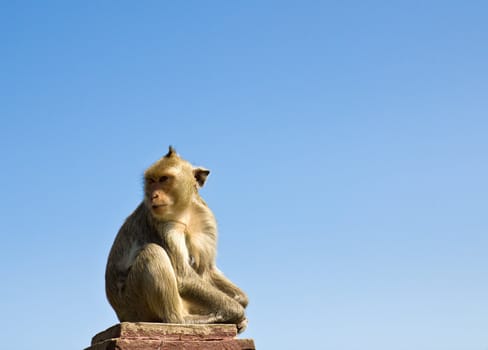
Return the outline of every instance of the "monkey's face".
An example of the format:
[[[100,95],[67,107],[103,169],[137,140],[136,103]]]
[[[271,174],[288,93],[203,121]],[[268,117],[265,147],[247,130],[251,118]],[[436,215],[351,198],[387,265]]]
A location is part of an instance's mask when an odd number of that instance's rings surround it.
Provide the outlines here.
[[[155,218],[159,220],[179,220],[191,202],[192,194],[194,193],[193,189],[195,181],[193,178],[192,173],[182,167],[161,167],[145,174],[145,204]]]
[[[144,192],[145,196],[144,200],[147,207],[155,218],[159,220],[180,220],[185,214],[186,210],[191,204],[193,196],[197,194],[199,187],[203,186],[210,171],[202,168],[195,168],[188,162],[182,159],[170,148],[170,153],[148,168],[144,174]]]
[[[183,208],[187,206],[190,201],[189,196],[181,185],[181,178],[174,174],[167,173],[163,174],[159,174],[154,177],[146,177],[145,182],[145,201],[146,205],[154,216],[159,219],[164,220],[176,219],[174,214],[181,212]]]
[[[158,177],[145,177],[145,199],[146,205],[151,211],[155,216],[165,216],[163,215],[169,211],[167,210],[174,205],[174,201],[170,193],[170,189],[173,182],[174,184],[174,177],[167,175],[162,175]]]

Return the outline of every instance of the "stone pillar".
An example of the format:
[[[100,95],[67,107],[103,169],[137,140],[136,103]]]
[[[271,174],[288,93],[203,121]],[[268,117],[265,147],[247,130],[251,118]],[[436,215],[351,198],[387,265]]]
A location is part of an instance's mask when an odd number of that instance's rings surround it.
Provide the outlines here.
[[[251,339],[236,339],[237,333],[236,325],[223,324],[189,325],[157,323],[139,323],[123,322],[112,327],[94,336],[90,347],[84,350],[203,350],[255,350],[254,341]]]

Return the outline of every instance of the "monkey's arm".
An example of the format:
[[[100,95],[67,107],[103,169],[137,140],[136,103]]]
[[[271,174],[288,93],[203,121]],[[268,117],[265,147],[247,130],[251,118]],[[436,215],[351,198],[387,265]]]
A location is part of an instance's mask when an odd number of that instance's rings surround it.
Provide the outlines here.
[[[224,322],[229,321],[240,322],[245,318],[244,313],[244,308],[235,300],[209,282],[199,276],[189,264],[189,255],[186,244],[185,233],[174,230],[172,230],[166,233],[166,240],[172,263],[175,270],[179,293],[183,297],[187,297],[199,300],[209,307],[213,312],[213,317],[207,321],[212,322]]]
[[[246,294],[226,277],[225,277],[221,271],[216,268],[214,268],[208,272],[211,283],[217,288],[229,296],[237,301],[245,308],[248,304],[248,298]]]

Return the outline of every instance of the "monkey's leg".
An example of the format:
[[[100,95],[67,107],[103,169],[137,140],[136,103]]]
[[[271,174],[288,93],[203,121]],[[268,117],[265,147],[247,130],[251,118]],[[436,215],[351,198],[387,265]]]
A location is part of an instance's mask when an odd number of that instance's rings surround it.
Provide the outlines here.
[[[179,293],[184,300],[196,301],[211,313],[199,319],[207,323],[238,323],[245,319],[245,311],[238,301],[230,297],[222,291],[217,288],[209,281],[196,273],[189,263],[189,256],[186,241],[185,233],[175,230],[169,230],[166,234],[165,238],[168,245],[169,256],[175,269],[177,283]]]
[[[152,243],[145,246],[136,258],[127,278],[125,289],[127,300],[127,313],[124,313],[124,321],[183,323],[185,314],[181,298],[179,294],[174,270],[167,253],[161,246]]]
[[[245,308],[248,304],[248,298],[246,294],[226,277],[216,268],[215,268],[207,272],[211,283],[220,290],[232,298],[236,300]]]

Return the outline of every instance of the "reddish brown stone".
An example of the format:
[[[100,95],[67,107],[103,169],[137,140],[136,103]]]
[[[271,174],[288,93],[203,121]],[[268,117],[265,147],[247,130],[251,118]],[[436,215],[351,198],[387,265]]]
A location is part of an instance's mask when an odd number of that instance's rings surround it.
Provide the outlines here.
[[[149,323],[141,322],[135,323],[127,322],[123,322],[112,327],[94,336],[91,343],[92,345],[111,338],[143,338],[167,340],[212,340],[233,339],[237,334],[237,330],[235,325],[228,324],[198,325],[169,324],[159,323]]]
[[[206,325],[188,325],[153,323],[133,323],[126,322],[116,325],[96,335],[92,340],[92,346],[85,350],[204,350],[255,350],[253,339],[236,339],[237,330],[235,325],[220,324]]]

